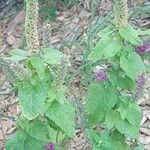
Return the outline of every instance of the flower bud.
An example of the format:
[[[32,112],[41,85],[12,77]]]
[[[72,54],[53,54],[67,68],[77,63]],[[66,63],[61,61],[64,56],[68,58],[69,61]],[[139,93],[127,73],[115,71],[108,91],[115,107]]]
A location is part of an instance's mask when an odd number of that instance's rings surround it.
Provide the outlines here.
[[[45,150],[55,150],[54,144],[50,143],[47,145]]]
[[[146,41],[145,41],[143,45],[136,47],[136,53],[140,55],[144,55],[145,53],[149,52],[148,48],[150,47],[150,42]]]
[[[98,69],[100,70],[96,70],[94,73],[96,80],[103,82],[107,80],[108,80],[106,72],[107,71],[103,69]]]

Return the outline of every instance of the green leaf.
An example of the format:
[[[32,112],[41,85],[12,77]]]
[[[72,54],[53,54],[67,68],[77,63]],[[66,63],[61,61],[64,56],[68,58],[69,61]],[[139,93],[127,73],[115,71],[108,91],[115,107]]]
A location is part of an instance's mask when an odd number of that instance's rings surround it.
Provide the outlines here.
[[[126,102],[126,104],[122,103],[120,105],[120,114],[122,119],[124,120],[126,117],[127,111],[128,107],[127,109],[128,105]]]
[[[113,126],[116,127],[116,128],[120,133],[125,135],[127,137],[137,139],[139,136],[139,120],[134,124],[129,122],[127,119],[122,119],[120,113],[121,112],[110,110],[109,115],[110,113],[112,117],[108,117],[106,118],[107,120],[106,124],[108,127],[109,128]],[[110,122],[113,120],[113,123]]]
[[[20,83],[18,89],[18,93],[20,105],[22,109],[23,117],[24,115],[27,119],[31,120],[37,117],[38,115],[43,114],[46,108],[45,103],[49,88],[49,84],[42,81],[36,82],[35,82],[33,86],[30,82],[25,80]]]
[[[102,37],[107,36],[113,32],[115,30],[113,26],[109,26],[111,27],[106,27],[106,28],[102,30],[97,33],[97,36]]]
[[[123,27],[119,29],[119,32],[122,37],[127,41],[134,45],[142,45],[143,44],[140,38],[139,39],[137,32],[136,34],[136,30],[134,30],[134,28],[130,25],[125,26],[127,27]]]
[[[88,137],[92,140],[93,144],[92,142],[93,146],[93,150],[111,150],[109,149],[113,150],[117,150],[115,147],[115,146],[112,142],[108,136],[109,136],[109,133],[107,132],[101,132],[101,134],[99,134],[95,131],[91,129],[88,129],[87,131]]]
[[[50,140],[52,143],[56,143],[57,140],[58,143],[63,141],[66,137],[66,135],[61,132],[58,131],[53,129],[54,128],[49,127],[48,130],[49,130],[48,134],[49,133]]]
[[[116,70],[114,69],[112,70],[108,73],[109,77],[109,81],[114,85],[115,85],[120,88],[122,89],[133,90],[135,89],[135,83],[132,79],[127,76],[124,76],[120,73],[122,73],[122,70]]]
[[[99,40],[95,47],[89,55],[88,58],[89,60],[96,61],[101,60],[103,57],[103,49],[104,49],[110,45],[113,41],[113,39],[109,36],[105,36],[101,38],[100,41]]]
[[[36,119],[37,120],[30,121],[24,118],[20,118],[22,119],[19,119],[18,124],[21,128],[27,132],[30,136],[36,139],[41,141],[46,142],[48,143],[49,141],[54,142],[56,141],[57,137],[57,131],[53,130],[55,129],[50,128],[48,124],[44,121],[44,122],[40,120]]]
[[[123,46],[123,42],[119,39],[117,38],[113,41],[115,42],[113,42],[103,50],[105,52],[103,52],[106,58],[108,57],[112,57],[116,55],[120,50]]]
[[[22,118],[24,119],[20,119],[18,124],[20,125],[18,126],[24,127],[21,129],[24,129],[29,135],[30,133],[30,136],[38,140],[45,141],[45,142],[49,142],[49,132],[47,124],[41,121],[42,120],[36,120],[38,119],[31,121],[30,121],[26,119]],[[25,127],[24,125],[25,121],[27,122]]]
[[[126,143],[124,142],[119,142],[119,141],[115,143],[117,148],[117,150],[131,150],[130,146]]]
[[[28,58],[30,55],[30,53],[26,51],[19,49],[12,49],[14,50],[10,51],[9,55],[10,53],[11,57],[10,59],[15,61],[19,61],[23,60],[28,59]]]
[[[123,88],[121,89],[134,90],[135,88],[135,83],[127,76],[123,77],[118,78],[118,87]]]
[[[57,145],[55,145],[55,150],[63,150],[65,149]]]
[[[137,124],[132,124],[127,120],[126,119],[124,120],[121,119],[121,117],[117,120],[116,125],[116,127],[119,132],[123,134],[127,137],[135,139],[138,139],[139,137],[139,125]]]
[[[126,98],[126,103],[120,103],[120,114],[122,119],[126,119],[125,118],[132,124],[134,124],[138,126],[139,127],[141,119],[141,112],[140,108],[137,103],[130,98]]]
[[[56,91],[54,89],[50,89],[48,93],[48,97],[47,102],[51,102],[50,103],[54,101],[56,99],[57,95]]]
[[[138,105],[137,106],[136,102],[132,101],[130,97],[121,97],[119,98],[123,101],[120,103],[124,103],[124,105],[118,106],[120,107],[116,110],[109,110],[109,111],[106,116],[105,121],[108,128],[109,129],[111,129],[115,127],[120,133],[125,135],[127,137],[137,139],[139,135],[140,122],[141,118],[141,112]]]
[[[55,122],[55,124],[59,126],[68,136],[73,137],[75,133],[75,115],[74,111],[72,107],[67,100],[62,104],[61,104],[56,101],[52,104],[46,112],[45,115],[51,120]]]
[[[136,30],[138,36],[139,35],[144,35],[142,36],[146,35],[150,35],[150,29],[148,30]]]
[[[100,138],[101,137],[97,134],[99,133],[97,133],[92,129],[88,129],[86,130],[88,137],[88,139],[89,137],[91,141],[92,139],[92,142],[96,143],[99,142]]]
[[[117,103],[118,99],[118,92],[116,88],[117,87],[115,87],[111,85],[109,85],[105,87],[105,85],[98,83],[93,83],[90,87],[87,94],[86,101],[86,109],[87,113],[95,115],[96,113],[97,117],[95,118],[97,118],[99,122],[100,122],[102,118],[103,118],[105,113],[109,111],[109,109],[110,109]]]
[[[145,67],[145,66],[141,58],[137,53],[133,52],[132,52],[127,55],[125,56],[124,54],[120,59],[120,67],[126,72],[127,76],[129,76],[134,82],[143,71],[144,73]]]
[[[117,118],[118,118],[118,114],[115,112],[111,110],[108,110],[110,111],[106,114],[105,121],[106,125],[108,129],[112,129],[116,124]]]
[[[43,55],[45,62],[51,65],[57,65],[61,64],[62,61],[64,56],[63,53],[55,49],[49,48],[44,48],[43,51],[44,51],[44,55]]]
[[[38,56],[33,55],[32,57],[31,55],[30,61],[32,65],[36,70],[38,74],[40,79],[42,80],[44,78],[45,66],[44,60],[40,57]]]
[[[61,104],[65,103],[63,102],[66,101],[65,93],[66,91],[66,87],[64,86],[59,85],[59,87],[57,87],[57,90],[52,88],[52,90],[51,88],[49,92],[48,93],[48,97],[47,102],[51,102],[55,100],[59,102]]]
[[[97,113],[93,114],[88,114],[87,117],[87,124],[90,126],[96,125],[96,124],[100,123],[100,120],[101,122],[103,118],[106,114],[106,112],[104,112],[104,113],[100,115],[98,111]]]
[[[60,92],[58,91],[56,98],[57,101],[61,104],[63,104],[66,99],[65,94],[64,96],[64,92],[63,94],[60,90]]]
[[[6,143],[6,150],[42,150],[45,145],[46,143],[47,145],[47,143],[36,139],[30,136],[25,130],[19,129]]]
[[[110,137],[114,144],[117,148],[117,150],[131,150],[129,146],[126,142],[126,140],[125,136],[121,134],[121,133],[116,130],[115,130],[111,133]]]
[[[59,85],[59,87],[57,87],[57,90],[53,89],[51,89],[48,93],[48,97],[47,102],[52,102],[52,101],[56,100],[61,104],[65,103],[63,102],[66,101],[65,93],[67,89],[65,86]]]

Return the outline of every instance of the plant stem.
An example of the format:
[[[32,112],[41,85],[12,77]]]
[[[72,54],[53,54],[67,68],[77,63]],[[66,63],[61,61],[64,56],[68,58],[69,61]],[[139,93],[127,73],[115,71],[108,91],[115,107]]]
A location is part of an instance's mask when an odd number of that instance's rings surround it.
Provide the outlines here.
[[[118,27],[125,27],[127,25],[128,21],[128,7],[127,0],[114,0],[114,6],[115,20],[115,25]]]

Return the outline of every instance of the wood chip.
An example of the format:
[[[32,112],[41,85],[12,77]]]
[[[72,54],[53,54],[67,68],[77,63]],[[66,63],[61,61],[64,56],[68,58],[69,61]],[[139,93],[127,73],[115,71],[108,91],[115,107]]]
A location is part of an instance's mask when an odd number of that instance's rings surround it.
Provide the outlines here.
[[[143,116],[141,122],[140,126],[141,124],[141,126],[146,122],[147,118],[146,116]]]
[[[150,136],[150,129],[144,128],[140,128],[141,133],[145,133],[143,134]]]

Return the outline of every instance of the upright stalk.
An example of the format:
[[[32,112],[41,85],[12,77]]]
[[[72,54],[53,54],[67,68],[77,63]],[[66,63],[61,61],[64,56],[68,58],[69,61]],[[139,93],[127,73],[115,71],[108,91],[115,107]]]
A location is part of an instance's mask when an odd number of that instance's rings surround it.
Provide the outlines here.
[[[127,25],[128,21],[128,7],[127,0],[114,0],[114,5],[115,19],[115,25],[118,27],[123,27]]]
[[[25,24],[25,34],[27,47],[26,47],[28,51],[33,52],[38,52],[39,48],[39,44],[38,29],[38,0],[26,0],[26,9]]]

